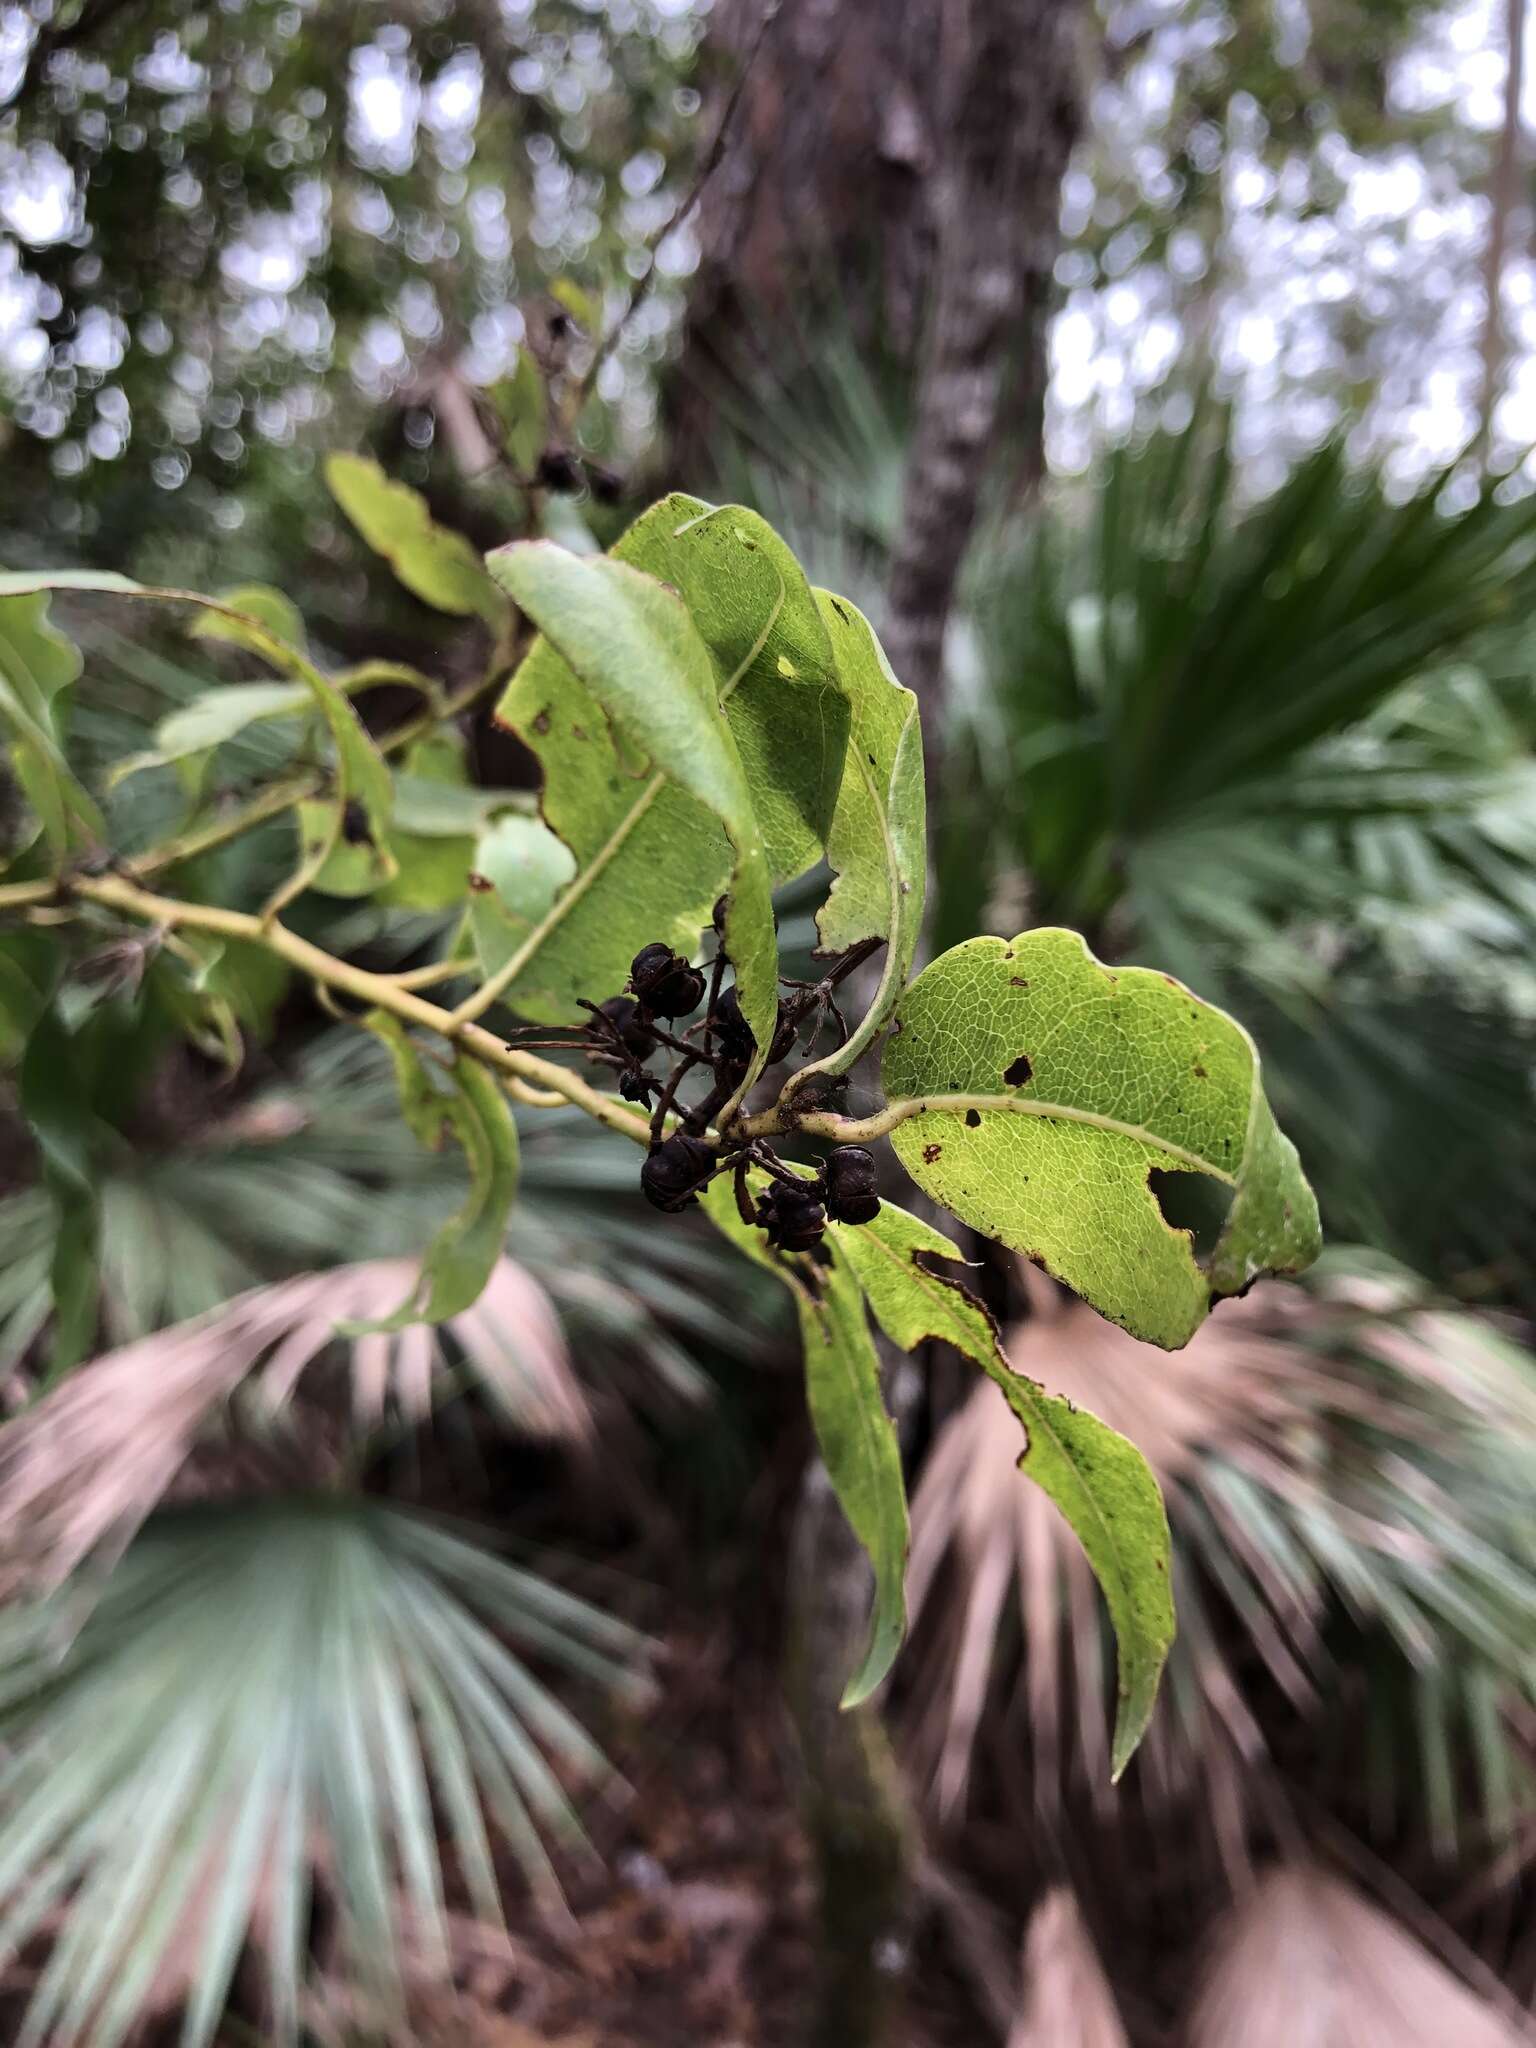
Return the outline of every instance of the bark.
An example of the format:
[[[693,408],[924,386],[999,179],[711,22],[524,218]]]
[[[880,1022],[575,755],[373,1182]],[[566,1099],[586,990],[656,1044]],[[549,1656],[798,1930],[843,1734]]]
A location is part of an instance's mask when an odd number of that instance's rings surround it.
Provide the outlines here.
[[[838,1703],[867,1625],[872,1591],[870,1567],[845,1521],[822,1466],[816,1462],[803,1483],[791,1551],[789,1693],[804,1769],[806,1823],[816,1852],[821,1903],[821,1954],[810,2048],[877,2048],[894,2037],[903,2007],[915,1904],[918,1830],[879,1710],[872,1702],[844,1713]]]
[[[991,462],[1011,371],[1029,391],[1043,392],[1045,380],[1045,307],[1059,236],[1060,184],[1079,125],[1076,42],[1082,15],[1076,0],[953,0],[943,22],[942,125],[948,140],[931,182],[939,251],[933,286],[933,311],[905,487],[903,521],[891,573],[885,637],[894,669],[937,709],[943,698],[943,633]]]

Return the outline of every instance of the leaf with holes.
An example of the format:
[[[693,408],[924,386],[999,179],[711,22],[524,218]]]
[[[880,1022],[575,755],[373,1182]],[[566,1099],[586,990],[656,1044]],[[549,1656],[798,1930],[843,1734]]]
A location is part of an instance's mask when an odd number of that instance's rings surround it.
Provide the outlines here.
[[[831,1225],[830,1235],[860,1284],[878,1322],[893,1342],[908,1350],[930,1338],[946,1342],[978,1364],[999,1388],[1026,1432],[1018,1468],[1051,1498],[1074,1530],[1103,1591],[1119,1649],[1118,1704],[1112,1763],[1118,1779],[1145,1733],[1175,1628],[1170,1579],[1170,1535],[1157,1479],[1136,1447],[1093,1415],[1014,1372],[1000,1346],[996,1327],[983,1305],[957,1280],[924,1264],[925,1258],[961,1259],[959,1247],[913,1215],[887,1202],[868,1226]]]
[[[1316,1201],[1263,1093],[1258,1053],[1243,1027],[1160,972],[1104,967],[1073,932],[1045,928],[1009,941],[984,937],[952,949],[924,970],[901,1000],[883,1060],[883,1083],[892,1104],[921,1104],[891,1135],[896,1153],[919,1186],[969,1224],[1032,1258],[1133,1334],[1171,1349],[1188,1342],[1216,1295],[1238,1292],[1262,1272],[1298,1272],[1314,1259],[1320,1246]],[[1231,1207],[1211,1257],[1197,1261],[1192,1234],[1164,1219],[1153,1175],[1201,1175],[1231,1194]]]
[[[498,578],[544,636],[546,647],[589,695],[588,724],[570,718],[571,701],[556,670],[556,701],[542,716],[566,725],[565,775],[545,782],[544,815],[577,858],[577,876],[512,958],[509,990],[523,973],[563,977],[556,1004],[562,1020],[575,1018],[577,996],[599,998],[621,987],[632,954],[646,941],[680,929],[676,909],[670,924],[655,893],[657,859],[708,887],[719,882],[719,861],[699,823],[717,820],[730,844],[724,941],[736,974],[743,1013],[763,1050],[772,1038],[778,1010],[778,963],[767,858],[742,761],[721,706],[715,665],[681,598],[654,578],[612,557],[580,558],[549,542],[516,543],[489,558]],[[692,800],[683,811],[659,803],[669,790]],[[700,926],[692,921],[680,927],[691,952]],[[525,998],[509,992],[509,1000],[534,1015]],[[587,915],[573,924],[570,912],[584,902]]]
[[[506,599],[488,574],[473,546],[460,534],[436,524],[420,494],[388,478],[376,463],[359,456],[338,452],[326,459],[325,477],[332,494],[365,543],[388,562],[398,580],[419,599],[438,610],[460,616],[478,616],[498,635],[509,619]]]
[[[887,941],[879,985],[865,1014],[843,1047],[803,1071],[844,1072],[870,1044],[898,998],[910,970],[924,909],[926,866],[926,817],[921,726],[916,696],[896,680],[868,620],[847,600],[818,590],[816,597],[830,634],[840,677],[850,697],[852,722],[841,790],[826,847],[835,880],[817,919],[820,951],[832,956],[872,938]]]

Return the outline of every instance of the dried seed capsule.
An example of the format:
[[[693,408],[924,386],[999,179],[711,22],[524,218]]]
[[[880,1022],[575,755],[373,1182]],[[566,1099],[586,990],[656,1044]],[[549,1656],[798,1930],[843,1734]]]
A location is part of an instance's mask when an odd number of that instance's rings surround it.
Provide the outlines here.
[[[877,1165],[874,1155],[864,1146],[850,1145],[834,1148],[825,1159],[823,1171],[827,1211],[834,1221],[851,1224],[870,1222],[879,1212],[880,1200],[876,1190]]]
[[[735,1064],[745,1066],[750,1063],[756,1048],[755,1036],[742,1013],[737,988],[733,985],[720,995],[713,1012],[714,1042],[723,1056]]]
[[[598,1005],[598,1012],[609,1021],[619,1042],[635,1059],[644,1060],[654,1051],[656,1042],[653,1032],[640,1017],[638,1003],[628,996],[615,996]]]
[[[807,1252],[818,1244],[824,1234],[826,1215],[817,1183],[805,1183],[802,1188],[775,1181],[759,1200],[756,1220],[766,1230],[769,1243],[789,1252]]]
[[[538,460],[535,475],[535,483],[557,492],[573,492],[580,488],[582,478],[578,462],[569,450],[552,445],[543,450]]]
[[[691,1204],[699,1188],[708,1180],[716,1163],[716,1155],[709,1145],[685,1133],[677,1132],[652,1148],[643,1164],[640,1177],[642,1190],[650,1204],[667,1213],[677,1213]]]
[[[652,1015],[672,1019],[690,1014],[702,1000],[705,984],[703,973],[692,967],[670,948],[658,942],[642,948],[631,963],[630,988],[642,1007]]]

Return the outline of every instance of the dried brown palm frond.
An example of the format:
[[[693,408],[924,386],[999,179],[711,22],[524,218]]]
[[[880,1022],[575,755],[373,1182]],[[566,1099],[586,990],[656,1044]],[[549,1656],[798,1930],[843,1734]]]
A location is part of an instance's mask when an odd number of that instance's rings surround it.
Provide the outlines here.
[[[1015,1368],[1099,1414],[1144,1450],[1163,1484],[1173,1529],[1180,1636],[1134,1783],[1152,1809],[1198,1785],[1222,1860],[1240,1867],[1253,1803],[1272,1794],[1253,1677],[1303,1715],[1317,1712],[1335,1676],[1324,1625],[1344,1606],[1363,1628],[1380,1627],[1409,1670],[1448,1653],[1452,1664],[1501,1679],[1517,1673],[1536,1618],[1536,1570],[1511,1512],[1536,1463],[1536,1407],[1529,1362],[1475,1317],[1416,1306],[1401,1280],[1346,1278],[1312,1292],[1275,1285],[1223,1309],[1182,1353],[1167,1355],[1137,1342],[1030,1274],[1033,1314],[1008,1340]],[[994,1388],[984,1384],[942,1428],[914,1498],[910,1605],[922,1625],[907,1716],[911,1755],[942,1813],[964,1802],[985,1712],[1002,1708],[1011,1747],[1028,1746],[1038,1805],[1049,1811],[1073,1779],[1110,1804],[1102,1699],[1111,1663],[1096,1588],[1053,1506],[1016,1475],[1017,1431]]]
[[[121,1548],[171,1487],[199,1441],[216,1421],[228,1422],[238,1395],[242,1419],[255,1428],[271,1425],[294,1398],[298,1381],[323,1361],[343,1360],[350,1376],[352,1420],[365,1431],[394,1409],[407,1424],[426,1420],[445,1366],[455,1358],[521,1433],[578,1443],[590,1436],[591,1417],[548,1297],[527,1271],[503,1257],[476,1305],[441,1325],[341,1337],[337,1325],[386,1317],[409,1290],[416,1268],[410,1260],[377,1260],[299,1276],[248,1291],[209,1314],[158,1332],[88,1363],[9,1426],[0,1440],[0,1555],[7,1581],[57,1586],[88,1556]]]
[[[1395,1921],[1348,1883],[1306,1864],[1274,1867],[1231,1909],[1219,1926],[1184,2037],[1193,2048],[1384,2048],[1528,2048],[1531,2033],[1514,2018],[1472,1992]]]
[[[1030,1917],[1023,1947],[1024,2003],[1008,2036],[1007,2048],[1130,2048],[1107,1978],[1074,1894],[1064,1886],[1048,1891]]]

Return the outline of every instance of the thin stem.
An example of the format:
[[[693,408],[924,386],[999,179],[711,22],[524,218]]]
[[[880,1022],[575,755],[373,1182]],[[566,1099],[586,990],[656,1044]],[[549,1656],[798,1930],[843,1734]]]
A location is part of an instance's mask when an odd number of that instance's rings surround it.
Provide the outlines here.
[[[482,1027],[455,1023],[450,1013],[388,979],[347,963],[306,941],[275,920],[157,895],[120,876],[66,878],[59,886],[70,895],[170,929],[185,927],[256,941],[323,986],[455,1042],[495,1070],[560,1097],[642,1146],[650,1143],[649,1121],[555,1064],[514,1049]]]

